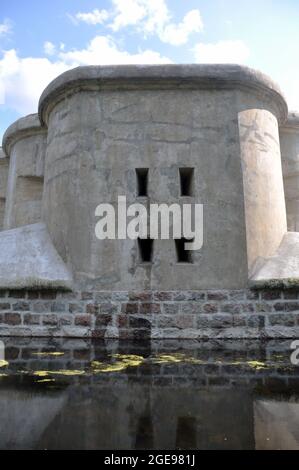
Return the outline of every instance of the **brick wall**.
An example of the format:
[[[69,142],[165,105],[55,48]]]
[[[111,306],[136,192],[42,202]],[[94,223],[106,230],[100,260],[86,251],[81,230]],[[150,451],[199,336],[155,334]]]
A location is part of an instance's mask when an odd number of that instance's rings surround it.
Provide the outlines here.
[[[268,290],[262,291],[246,290],[236,291],[176,291],[160,292],[156,291],[136,292],[93,292],[15,291],[0,292],[0,336],[70,337],[136,339],[153,338],[197,339],[222,338],[299,338],[299,290]]]

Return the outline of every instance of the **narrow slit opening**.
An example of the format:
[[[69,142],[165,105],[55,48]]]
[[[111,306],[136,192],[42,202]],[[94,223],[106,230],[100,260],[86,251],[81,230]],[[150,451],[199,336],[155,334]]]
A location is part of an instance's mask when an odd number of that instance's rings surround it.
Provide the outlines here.
[[[144,168],[138,168],[140,169],[136,169],[137,187],[137,196],[142,197],[147,197],[148,195],[148,169]]]
[[[142,263],[150,263],[152,262],[153,254],[153,240],[148,238],[149,239],[140,239],[139,237],[138,242],[139,254],[139,258]]]
[[[180,238],[182,239],[176,239],[175,242],[176,250],[177,262],[180,263],[191,263],[193,262],[192,255],[192,251],[185,248],[185,243],[191,243],[194,241],[190,239]]]
[[[180,174],[180,188],[181,196],[193,196],[194,176],[194,168],[180,168],[179,172]]]

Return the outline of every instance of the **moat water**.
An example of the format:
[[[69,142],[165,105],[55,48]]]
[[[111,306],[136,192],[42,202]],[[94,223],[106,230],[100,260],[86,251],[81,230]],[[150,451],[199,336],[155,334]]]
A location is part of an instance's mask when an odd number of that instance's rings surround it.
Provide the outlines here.
[[[254,341],[163,341],[120,343],[116,341],[96,342],[81,340],[1,339],[0,347],[0,449],[159,449],[164,450],[185,449],[299,449],[299,365],[294,365],[290,359],[292,352],[290,340],[264,342]]]

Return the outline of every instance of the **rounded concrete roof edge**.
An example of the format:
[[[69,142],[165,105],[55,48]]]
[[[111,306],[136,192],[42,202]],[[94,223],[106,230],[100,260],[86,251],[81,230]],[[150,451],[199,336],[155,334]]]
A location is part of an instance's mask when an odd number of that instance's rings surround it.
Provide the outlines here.
[[[292,129],[298,132],[299,132],[299,112],[297,111],[290,111],[288,115],[288,117],[285,123],[281,126],[283,130],[292,130]]]
[[[269,77],[258,71],[241,65],[182,64],[182,65],[171,64],[169,65],[128,65],[106,66],[81,66],[65,72],[52,81],[43,92],[39,101],[39,113],[40,119],[43,124],[47,123],[49,113],[53,107],[67,95],[83,90],[106,89],[129,89],[170,88],[174,86],[179,89],[188,88],[201,88],[205,89],[226,88],[230,89],[235,88],[246,89],[269,96],[276,102],[278,110],[278,120],[283,123],[287,119],[288,109],[286,101],[278,85],[272,81]]]
[[[10,156],[11,148],[16,142],[24,138],[32,135],[46,132],[46,128],[42,127],[38,114],[31,114],[21,118],[16,121],[10,125],[4,134],[2,142],[2,146],[5,154],[8,158]]]

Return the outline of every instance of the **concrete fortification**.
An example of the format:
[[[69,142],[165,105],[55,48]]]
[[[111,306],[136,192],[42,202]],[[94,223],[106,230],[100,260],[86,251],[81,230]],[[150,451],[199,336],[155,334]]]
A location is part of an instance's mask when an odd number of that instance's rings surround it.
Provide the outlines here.
[[[169,65],[165,66],[148,66],[80,67],[62,74],[47,87],[40,98],[38,114],[22,118],[8,128],[3,139],[3,152],[0,159],[0,222],[4,230],[0,233],[0,289],[71,289],[85,292],[158,291],[245,290],[249,288],[294,287],[299,284],[299,193],[298,185],[299,157],[299,115],[294,113],[288,115],[287,104],[278,87],[266,76],[249,68],[233,65]],[[145,262],[137,239],[98,240],[95,233],[96,218],[95,211],[99,203],[109,203],[116,207],[119,195],[126,196],[128,204],[139,202],[145,204],[204,204],[203,247],[193,253],[190,259],[180,259],[179,244],[174,239],[153,241],[150,259]],[[112,329],[118,328],[114,317]]]

